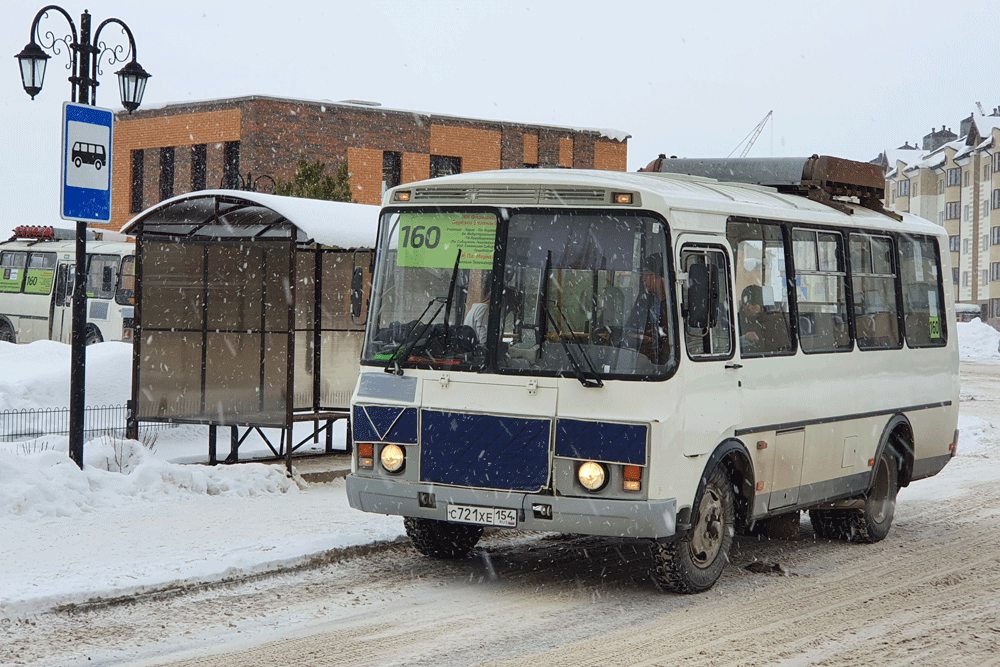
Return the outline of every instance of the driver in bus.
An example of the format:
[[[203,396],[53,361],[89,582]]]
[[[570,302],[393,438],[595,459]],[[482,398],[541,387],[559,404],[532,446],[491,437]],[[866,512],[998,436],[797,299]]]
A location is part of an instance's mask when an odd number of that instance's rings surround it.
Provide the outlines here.
[[[770,313],[765,310],[763,299],[763,288],[758,285],[748,285],[741,293],[739,317],[741,351],[747,353],[772,352],[791,349],[785,321],[780,313]]]
[[[654,253],[644,259],[640,291],[626,322],[625,330],[638,344],[638,351],[657,364],[667,363],[670,353],[670,345],[668,335],[668,316],[662,254]]]

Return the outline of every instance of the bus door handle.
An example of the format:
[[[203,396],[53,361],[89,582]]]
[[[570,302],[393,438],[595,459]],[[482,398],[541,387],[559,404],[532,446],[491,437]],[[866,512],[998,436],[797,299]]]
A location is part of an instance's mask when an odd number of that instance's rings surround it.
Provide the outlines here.
[[[726,370],[727,369],[739,369],[743,367],[742,364],[736,363],[730,363],[725,365]]]

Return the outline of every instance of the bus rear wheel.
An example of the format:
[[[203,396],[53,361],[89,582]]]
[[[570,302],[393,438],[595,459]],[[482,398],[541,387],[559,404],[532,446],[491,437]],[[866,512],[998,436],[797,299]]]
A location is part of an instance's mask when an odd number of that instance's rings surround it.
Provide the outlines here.
[[[454,523],[430,519],[404,517],[404,527],[415,548],[423,555],[440,559],[455,559],[465,557],[478,542],[483,532],[483,526]]]
[[[859,543],[874,543],[882,540],[888,535],[894,515],[895,504],[898,491],[898,472],[896,456],[891,450],[885,450],[876,461],[873,485],[866,494],[863,508],[841,509],[814,509],[809,512],[810,520],[817,535],[829,539],[837,539]]]
[[[652,552],[654,561],[651,576],[655,584],[662,589],[685,594],[702,592],[712,587],[720,577],[728,561],[735,528],[735,499],[733,489],[724,466],[719,465],[709,476],[701,493],[695,504],[697,511],[697,521],[687,535],[668,543],[653,542]]]
[[[16,341],[13,331],[9,325],[4,323],[0,325],[0,342],[4,342],[15,343]]]

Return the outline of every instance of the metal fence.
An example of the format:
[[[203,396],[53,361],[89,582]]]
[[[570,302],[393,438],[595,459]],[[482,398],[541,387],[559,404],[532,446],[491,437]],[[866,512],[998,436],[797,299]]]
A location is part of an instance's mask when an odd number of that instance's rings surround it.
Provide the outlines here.
[[[5,442],[26,440],[47,435],[69,435],[69,408],[48,408],[43,409],[8,410],[0,412],[0,441]],[[84,409],[84,436],[110,433],[124,435],[128,412],[127,405],[90,406]],[[149,422],[140,422],[139,428],[140,432],[153,431],[177,426],[172,424]]]

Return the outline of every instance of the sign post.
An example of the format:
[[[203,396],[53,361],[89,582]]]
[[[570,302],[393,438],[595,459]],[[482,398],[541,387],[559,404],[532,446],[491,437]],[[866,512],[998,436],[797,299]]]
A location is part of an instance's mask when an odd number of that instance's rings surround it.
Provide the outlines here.
[[[87,258],[86,253],[86,230],[88,222],[109,222],[111,215],[111,168],[113,111],[69,102],[65,102],[63,108],[61,173],[62,177],[61,200],[61,218],[76,221],[75,238],[76,261],[72,297],[72,321],[70,395],[69,452],[71,459],[83,468],[83,446],[85,395]]]

